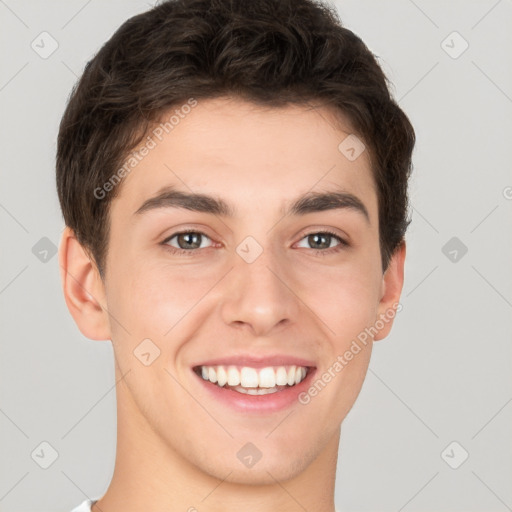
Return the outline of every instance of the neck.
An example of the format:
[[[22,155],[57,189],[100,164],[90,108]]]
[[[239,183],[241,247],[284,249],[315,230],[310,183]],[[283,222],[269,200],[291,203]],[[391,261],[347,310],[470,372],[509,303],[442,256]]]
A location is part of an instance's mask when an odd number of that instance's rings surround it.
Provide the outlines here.
[[[242,507],[245,512],[303,512],[310,509],[319,512],[334,512],[334,488],[340,430],[326,442],[317,457],[299,473],[290,478],[280,481],[272,476],[273,468],[264,468],[265,482],[242,483],[229,471],[223,476],[213,475],[183,457],[159,436],[137,409],[127,389],[118,389],[117,406],[117,443],[115,467],[112,479],[107,492],[92,508],[92,512],[132,512],[156,510],[198,512],[239,512]]]

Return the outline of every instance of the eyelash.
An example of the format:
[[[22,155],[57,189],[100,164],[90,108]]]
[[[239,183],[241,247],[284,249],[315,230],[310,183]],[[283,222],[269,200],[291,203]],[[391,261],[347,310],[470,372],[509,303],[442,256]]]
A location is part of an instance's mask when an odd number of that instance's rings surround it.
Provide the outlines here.
[[[334,232],[327,230],[323,230],[321,231],[313,231],[304,235],[300,240],[302,240],[308,236],[316,234],[329,235],[336,239],[340,243],[337,245],[327,249],[309,249],[319,256],[323,256],[336,253],[351,245]],[[181,255],[192,256],[200,249],[179,249],[168,245],[168,242],[175,237],[184,234],[198,234],[210,239],[205,233],[199,231],[187,230],[174,233],[161,242],[165,250],[169,251],[172,255]]]

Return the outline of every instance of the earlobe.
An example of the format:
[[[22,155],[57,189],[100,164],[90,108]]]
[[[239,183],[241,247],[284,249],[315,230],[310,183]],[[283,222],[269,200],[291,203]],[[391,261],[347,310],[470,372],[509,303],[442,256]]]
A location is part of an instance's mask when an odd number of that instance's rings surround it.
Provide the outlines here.
[[[404,269],[406,250],[406,244],[404,240],[395,250],[391,258],[387,269],[383,276],[382,289],[382,294],[378,309],[378,315],[375,323],[381,326],[374,338],[374,342],[385,338],[391,330],[394,318],[400,309],[399,303],[404,280]]]
[[[62,286],[66,304],[79,329],[87,338],[97,340],[110,340],[110,329],[106,305],[104,285],[96,266],[82,246],[78,241],[70,228],[66,227],[62,235],[59,250],[59,263]]]

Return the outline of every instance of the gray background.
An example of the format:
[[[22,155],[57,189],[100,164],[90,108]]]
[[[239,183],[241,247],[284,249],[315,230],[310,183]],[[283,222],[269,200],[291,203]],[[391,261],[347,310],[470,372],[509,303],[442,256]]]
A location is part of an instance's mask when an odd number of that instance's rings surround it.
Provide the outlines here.
[[[408,251],[402,307],[390,337],[376,344],[368,375],[358,400],[343,425],[336,489],[336,505],[342,511],[512,511],[512,412],[511,359],[512,257],[512,178],[509,148],[512,135],[512,0],[452,1],[401,0],[387,1],[337,1],[336,5],[346,26],[359,35],[376,55],[394,85],[394,94],[415,125],[418,141],[414,156],[415,168],[411,188],[413,222],[407,235]],[[63,226],[54,183],[54,159],[58,126],[67,98],[84,65],[125,19],[150,7],[145,1],[54,0],[45,2],[0,0],[0,49],[1,163],[0,220],[2,237],[0,291],[1,330],[0,475],[0,511],[68,511],[87,497],[100,497],[110,482],[115,456],[116,422],[113,356],[110,343],[90,341],[81,335],[68,312],[62,294],[57,258],[51,251],[58,245]],[[42,31],[49,32],[59,48],[45,59],[30,46],[34,40],[39,52],[50,50],[52,42]],[[48,442],[59,456],[46,470],[39,466],[52,462],[52,449],[40,443]]]

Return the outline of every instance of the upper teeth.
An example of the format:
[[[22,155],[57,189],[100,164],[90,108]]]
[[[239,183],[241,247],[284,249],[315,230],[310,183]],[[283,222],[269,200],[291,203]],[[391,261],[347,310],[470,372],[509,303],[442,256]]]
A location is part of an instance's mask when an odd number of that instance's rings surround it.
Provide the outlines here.
[[[221,365],[217,366],[200,366],[202,378],[223,387],[226,383],[230,386],[240,386],[250,388],[272,388],[276,386],[280,386],[287,385],[291,386],[300,383],[305,377],[307,372],[307,368],[293,365],[291,366],[267,367],[257,369],[250,367],[241,367],[240,369],[235,366],[231,366],[225,367]]]

